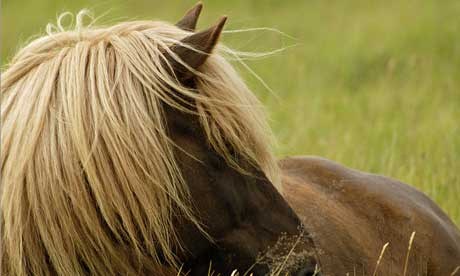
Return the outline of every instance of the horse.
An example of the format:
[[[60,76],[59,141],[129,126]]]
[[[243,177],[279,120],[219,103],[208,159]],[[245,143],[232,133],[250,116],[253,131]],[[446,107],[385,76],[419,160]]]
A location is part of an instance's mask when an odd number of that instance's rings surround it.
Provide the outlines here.
[[[110,26],[83,25],[86,11],[77,14],[75,29],[63,28],[64,15],[59,17],[57,25],[48,25],[46,34],[30,42],[15,55],[1,77],[1,230],[1,275],[207,275],[213,272],[228,275],[236,272],[257,275],[275,274],[304,276],[315,274],[318,266],[314,244],[298,217],[282,196],[278,164],[270,148],[272,136],[265,119],[261,105],[224,56],[236,54],[218,43],[227,17],[223,17],[213,26],[200,32],[195,30],[202,4],[197,4],[176,24],[150,20],[125,22]]]
[[[459,231],[439,208],[419,192],[397,181],[352,170],[319,158],[296,157],[277,161],[270,149],[272,137],[260,104],[224,56],[236,54],[218,42],[227,17],[221,18],[216,25],[200,32],[194,32],[203,5],[197,3],[176,25],[153,21],[124,22],[110,27],[82,27],[83,12],[78,15],[76,30],[66,32],[60,23],[49,28],[50,32],[21,49],[2,76],[2,183],[1,188],[2,274],[7,275],[140,275],[207,275],[213,272],[228,276],[236,269],[242,273],[257,275],[344,275],[358,271],[369,275],[384,242],[390,242],[387,256],[382,249],[380,274],[386,275],[413,273],[417,267],[413,262],[405,262],[402,273],[400,265],[405,256],[403,241],[409,229],[417,233],[411,253],[425,265],[427,275],[442,275],[455,267],[459,254]]]

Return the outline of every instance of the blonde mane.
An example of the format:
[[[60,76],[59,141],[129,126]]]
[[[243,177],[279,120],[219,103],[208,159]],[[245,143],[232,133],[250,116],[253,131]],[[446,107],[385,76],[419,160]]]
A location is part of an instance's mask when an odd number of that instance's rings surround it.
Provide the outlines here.
[[[80,275],[88,273],[94,275],[136,274],[153,270],[165,262],[173,267],[179,265],[172,249],[180,247],[172,220],[175,215],[184,216],[199,225],[191,208],[189,193],[173,156],[174,145],[167,135],[162,105],[167,104],[185,112],[197,112],[210,144],[230,165],[240,169],[231,152],[235,151],[262,170],[274,184],[278,186],[278,167],[270,149],[271,135],[259,102],[223,56],[233,52],[220,45],[197,73],[197,89],[193,90],[178,83],[165,67],[165,53],[170,54],[180,63],[168,47],[191,33],[164,22],[144,21],[125,22],[109,27],[82,26],[82,14],[78,14],[74,30],[64,30],[59,21],[55,30],[33,41],[19,51],[1,77],[1,228],[2,275]],[[196,104],[193,108],[181,101],[184,95],[193,99]]]

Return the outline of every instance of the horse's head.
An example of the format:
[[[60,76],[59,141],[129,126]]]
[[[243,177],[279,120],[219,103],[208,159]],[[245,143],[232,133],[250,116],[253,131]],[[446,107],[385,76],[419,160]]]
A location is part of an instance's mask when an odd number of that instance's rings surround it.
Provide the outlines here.
[[[158,274],[158,267],[182,266],[181,271],[196,275],[206,275],[210,269],[225,275],[236,269],[242,274],[248,271],[257,275],[287,273],[293,275],[313,275],[316,263],[313,242],[301,227],[300,220],[277,191],[277,164],[269,148],[269,132],[257,101],[229,64],[215,49],[226,18],[222,18],[215,26],[200,32],[193,32],[202,5],[196,5],[176,26],[155,22],[129,22],[102,29],[83,29],[56,33],[33,42],[18,53],[11,66],[2,76],[2,216],[4,272],[15,274],[131,274],[135,273]]]
[[[301,227],[301,223],[258,163],[272,162],[272,156],[264,149],[266,133],[258,133],[251,128],[252,116],[244,117],[247,108],[259,108],[248,102],[240,102],[204,103],[193,97],[182,96],[186,102],[192,106],[192,113],[184,112],[167,105],[165,114],[170,137],[177,146],[174,155],[179,164],[182,175],[189,190],[195,211],[200,222],[211,239],[207,238],[195,225],[186,220],[178,221],[178,234],[185,249],[178,254],[185,263],[185,270],[191,269],[191,275],[205,275],[210,268],[226,275],[237,269],[241,272],[251,271],[256,275],[287,272],[293,275],[313,275],[316,263],[313,253],[313,244]],[[222,82],[218,78],[201,79],[200,73],[206,78],[206,62],[216,45],[226,18],[222,18],[216,25],[206,30],[189,35],[170,48],[183,64],[169,56],[174,74],[183,87],[194,89],[194,93],[200,94],[203,87],[212,87],[212,82]],[[193,32],[202,6],[198,3],[176,26]],[[246,135],[254,143],[242,144],[245,140],[223,135],[224,127],[237,132],[243,130],[247,132],[234,135]],[[261,148],[259,153],[265,160],[254,157],[239,146]],[[205,120],[215,120],[212,130],[206,127],[209,123],[203,121],[203,116],[209,116]],[[212,132],[221,132],[222,141],[213,141],[214,136]],[[243,97],[248,97],[246,88],[241,87],[243,91],[231,91],[238,93]],[[239,89],[224,85],[213,89]],[[216,101],[225,100],[225,97],[217,97]],[[261,135],[264,137],[251,137],[251,135]],[[224,91],[212,91],[219,94]],[[256,129],[261,127],[254,123]],[[231,123],[239,124],[238,128]]]

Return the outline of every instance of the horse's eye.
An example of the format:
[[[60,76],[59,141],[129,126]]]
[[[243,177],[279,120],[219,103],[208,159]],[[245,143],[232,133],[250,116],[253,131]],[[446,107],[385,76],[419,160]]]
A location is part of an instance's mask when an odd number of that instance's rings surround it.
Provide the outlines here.
[[[209,156],[208,161],[211,168],[212,166],[212,169],[217,170],[219,171],[224,169],[225,165],[225,161],[220,157],[216,154],[214,153],[210,153]]]
[[[192,127],[181,123],[174,123],[174,130],[178,133],[182,135],[192,135],[194,132]]]

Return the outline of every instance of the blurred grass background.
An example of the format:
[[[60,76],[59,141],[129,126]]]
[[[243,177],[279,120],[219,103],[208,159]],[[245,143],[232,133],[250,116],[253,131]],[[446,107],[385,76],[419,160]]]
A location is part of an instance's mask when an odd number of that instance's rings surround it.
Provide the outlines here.
[[[283,1],[267,0],[204,1],[204,10],[198,26],[203,28],[216,21],[221,14],[229,15],[227,30],[257,27],[275,28],[296,38],[292,39],[273,32],[262,31],[224,34],[223,41],[237,49],[248,51],[267,51],[290,45],[297,45],[266,59],[247,62],[273,90],[274,94],[270,93],[250,74],[243,72],[251,86],[264,103],[271,118],[270,122],[279,141],[277,152],[280,156],[304,154],[319,155],[358,169],[393,177],[416,186],[431,197],[460,225],[460,18],[460,1],[454,0],[399,1],[337,0],[287,0]],[[195,1],[126,0],[91,1],[87,0],[3,0],[1,62],[5,65],[16,49],[33,34],[42,33],[47,22],[54,22],[57,15],[65,11],[76,12],[82,8],[90,8],[96,16],[108,13],[100,20],[105,23],[135,19],[159,19],[175,22]]]

